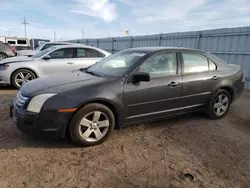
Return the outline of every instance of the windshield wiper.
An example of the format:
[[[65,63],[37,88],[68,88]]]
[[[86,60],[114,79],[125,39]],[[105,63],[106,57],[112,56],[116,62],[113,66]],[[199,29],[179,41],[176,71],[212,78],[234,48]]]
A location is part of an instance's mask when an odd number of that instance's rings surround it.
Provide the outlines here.
[[[100,77],[101,76],[92,71],[90,71],[86,68],[81,68],[80,71],[82,71],[86,73],[90,74],[94,76]]]

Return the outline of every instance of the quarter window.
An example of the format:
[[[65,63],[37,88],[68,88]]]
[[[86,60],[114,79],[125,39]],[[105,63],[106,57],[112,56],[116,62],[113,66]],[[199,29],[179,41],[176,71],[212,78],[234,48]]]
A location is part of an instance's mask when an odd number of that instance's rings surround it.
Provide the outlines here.
[[[209,61],[209,67],[210,71],[217,70],[217,68],[215,64],[213,64],[215,63],[210,60]]]
[[[184,73],[188,74],[189,73],[194,73],[208,71],[209,69],[208,65],[208,61],[207,58],[201,55],[197,54],[186,53],[182,53],[183,57],[184,65]]]
[[[50,54],[51,58],[52,59],[56,59],[69,58],[73,58],[73,49],[71,48],[63,48],[65,49],[60,49],[56,50]]]
[[[151,78],[156,78],[165,76],[176,75],[177,71],[177,64],[176,53],[165,53],[163,54],[156,55],[152,57],[151,57],[144,62],[141,66],[140,68],[140,72],[145,72],[149,73]]]

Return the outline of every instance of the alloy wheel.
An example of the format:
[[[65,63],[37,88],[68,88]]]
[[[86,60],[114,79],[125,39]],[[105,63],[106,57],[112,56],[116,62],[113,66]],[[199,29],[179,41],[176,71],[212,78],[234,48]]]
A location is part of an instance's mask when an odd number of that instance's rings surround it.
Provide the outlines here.
[[[89,142],[95,142],[99,140],[104,137],[107,133],[110,125],[110,122],[108,116],[104,113],[100,111],[94,111],[85,115],[80,122],[79,129],[80,136],[86,141]]]
[[[225,113],[227,112],[229,105],[229,99],[227,95],[223,94],[222,94],[220,95],[216,98],[216,99],[214,103],[214,111],[217,116],[221,116]]]
[[[19,87],[20,87],[26,83],[34,79],[33,75],[31,73],[27,72],[19,72],[15,77],[15,84]]]

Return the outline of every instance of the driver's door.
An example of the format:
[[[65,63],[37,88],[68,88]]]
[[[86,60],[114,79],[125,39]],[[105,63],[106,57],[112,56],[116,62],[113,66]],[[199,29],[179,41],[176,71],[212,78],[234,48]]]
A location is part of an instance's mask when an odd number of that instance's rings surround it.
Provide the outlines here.
[[[182,81],[181,75],[179,74],[178,67],[178,60],[176,52],[168,53],[166,52],[164,53],[157,54],[149,58],[141,65],[137,71],[144,72],[149,72],[151,81],[147,82],[140,82],[136,84],[129,82],[125,83],[124,92],[124,100],[126,107],[126,123],[131,123],[154,119],[172,115],[177,114],[180,106],[181,89]]]
[[[74,64],[73,52],[73,48],[61,48],[50,53],[51,59],[45,60],[44,60],[40,63],[40,67],[44,75],[48,75],[57,73],[70,71],[75,69]]]

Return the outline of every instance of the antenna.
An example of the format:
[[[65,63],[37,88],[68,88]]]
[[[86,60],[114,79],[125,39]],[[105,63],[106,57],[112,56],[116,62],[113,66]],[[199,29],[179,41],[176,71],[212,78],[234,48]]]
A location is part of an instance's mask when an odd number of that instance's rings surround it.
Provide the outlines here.
[[[27,38],[27,33],[26,28],[29,23],[26,22],[26,18],[24,16],[24,21],[20,23],[24,25],[25,38]]]

